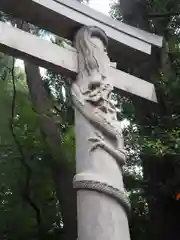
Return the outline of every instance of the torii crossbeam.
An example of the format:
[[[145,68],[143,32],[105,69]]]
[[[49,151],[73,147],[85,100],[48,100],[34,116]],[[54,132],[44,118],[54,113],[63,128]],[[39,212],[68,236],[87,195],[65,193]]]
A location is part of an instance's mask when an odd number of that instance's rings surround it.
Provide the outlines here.
[[[118,21],[110,18],[101,13],[100,13],[93,9],[89,8],[89,7],[74,0],[0,0],[0,10],[1,10],[15,17],[22,19],[49,31],[55,34],[72,40],[77,29],[84,25],[93,26],[97,26],[104,30],[109,38],[109,44],[108,51],[110,56],[113,60],[118,61],[119,59],[119,53],[122,53],[122,48],[125,52],[129,47],[133,49],[138,50],[144,53],[151,54],[151,46],[162,47],[162,37],[157,36],[144,31],[133,27]]]
[[[51,43],[36,36],[13,27],[5,23],[0,22],[0,51],[4,52],[10,55],[24,59],[29,59],[38,65],[52,70],[63,74],[69,76],[75,77],[78,71],[77,62],[77,53],[76,49],[72,48],[67,49]],[[153,102],[157,102],[157,99],[155,91],[154,85],[148,82],[124,72],[116,69],[112,66],[110,69],[112,78],[111,78],[113,86],[124,91],[130,94],[133,94],[138,96],[149,100]],[[31,45],[33,47],[28,47]]]
[[[117,61],[121,56],[122,48],[131,52],[133,48],[146,54],[151,54],[151,46],[162,47],[162,37],[151,34],[129,26],[107,17],[81,4],[71,0],[0,0],[0,10],[11,15],[22,19],[63,37],[75,40],[74,48],[64,48],[12,27],[4,23],[0,22],[0,50],[11,55],[32,61],[37,64],[67,75],[73,78],[71,91],[73,103],[75,108],[76,143],[76,175],[73,181],[73,186],[77,190],[78,214],[78,240],[107,240],[111,239],[116,240],[129,240],[130,237],[127,217],[130,209],[129,201],[124,189],[122,177],[122,166],[125,164],[126,158],[121,127],[117,120],[117,114],[116,109],[111,100],[111,93],[114,87],[157,103],[157,100],[154,85],[143,80],[116,69],[114,64],[109,61]]]

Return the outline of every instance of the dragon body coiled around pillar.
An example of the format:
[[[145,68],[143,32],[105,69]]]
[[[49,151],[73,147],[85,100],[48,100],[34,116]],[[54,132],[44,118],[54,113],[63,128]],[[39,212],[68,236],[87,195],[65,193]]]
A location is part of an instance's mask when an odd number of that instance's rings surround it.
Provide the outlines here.
[[[107,54],[108,39],[105,33],[99,27],[89,27],[85,26],[79,30],[76,36],[74,45],[78,53],[78,75],[76,79],[72,84],[71,89],[72,100],[75,107],[93,126],[95,130],[92,137],[88,139],[91,144],[90,152],[95,151],[99,147],[103,149],[116,159],[120,166],[124,165],[126,157],[125,157],[123,137],[120,124],[117,119],[117,111],[111,99],[113,88],[109,74],[109,68],[111,67],[111,63]]]

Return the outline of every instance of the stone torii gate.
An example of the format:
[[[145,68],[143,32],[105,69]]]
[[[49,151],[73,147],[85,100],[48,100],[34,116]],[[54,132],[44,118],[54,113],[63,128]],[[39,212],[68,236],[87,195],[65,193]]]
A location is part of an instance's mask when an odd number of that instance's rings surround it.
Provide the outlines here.
[[[71,90],[73,103],[75,108],[76,136],[76,175],[73,181],[73,186],[77,190],[78,214],[78,240],[107,240],[111,239],[116,240],[130,240],[128,221],[128,215],[130,211],[130,204],[124,189],[122,175],[122,166],[125,164],[126,158],[120,124],[117,120],[116,108],[111,100],[111,94],[114,87],[121,89],[129,94],[133,94],[157,103],[157,101],[154,85],[148,82],[116,69],[116,64],[112,63],[109,58],[114,61],[119,61],[122,51],[126,51],[131,52],[138,51],[145,54],[151,54],[151,46],[162,47],[162,38],[129,26],[107,17],[84,5],[72,0],[0,0],[0,10],[11,15],[22,19],[56,34],[74,41],[74,48],[64,48],[41,39],[35,36],[1,22],[0,23],[0,51],[23,59],[27,59],[38,65],[54,70],[61,74],[64,74],[73,78]]]

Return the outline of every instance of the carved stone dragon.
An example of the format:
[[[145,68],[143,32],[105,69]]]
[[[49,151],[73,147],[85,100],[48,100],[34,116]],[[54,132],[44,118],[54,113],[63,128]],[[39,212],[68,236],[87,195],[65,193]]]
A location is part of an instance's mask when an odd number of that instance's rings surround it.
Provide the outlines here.
[[[72,84],[71,91],[73,103],[76,108],[95,128],[94,136],[92,138],[88,139],[92,144],[90,151],[95,151],[98,147],[102,148],[117,160],[121,167],[125,162],[124,143],[120,124],[117,120],[117,114],[116,109],[111,100],[111,96],[113,89],[108,71],[111,66],[111,63],[107,55],[107,48],[108,40],[106,35],[99,27],[89,27],[85,26],[80,29],[75,38],[75,47],[78,53],[78,75],[76,80]]]

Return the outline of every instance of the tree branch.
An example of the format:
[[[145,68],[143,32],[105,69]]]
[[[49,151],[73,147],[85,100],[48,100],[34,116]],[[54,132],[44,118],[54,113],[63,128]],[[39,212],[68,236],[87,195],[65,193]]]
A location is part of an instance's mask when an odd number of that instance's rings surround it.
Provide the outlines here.
[[[180,12],[168,12],[164,13],[156,13],[148,14],[148,18],[152,19],[153,18],[165,18],[175,16],[180,16]]]
[[[26,178],[23,191],[23,197],[28,203],[32,208],[35,211],[39,234],[40,234],[41,230],[41,215],[40,210],[34,201],[31,199],[30,194],[31,190],[30,189],[30,185],[32,174],[32,170],[28,164],[27,164],[25,155],[24,154],[22,147],[16,135],[14,128],[14,118],[15,112],[16,94],[16,89],[15,82],[14,69],[15,61],[13,57],[13,65],[11,71],[13,87],[13,95],[11,112],[10,127],[14,141],[15,141],[17,147],[20,154],[20,158],[19,159],[26,172]]]
[[[59,131],[59,127],[57,123],[53,117],[52,112],[53,105],[50,99],[44,86],[42,78],[40,74],[38,66],[35,65],[25,60],[25,69],[27,82],[30,96],[33,108],[37,114],[40,126],[40,129],[45,143],[51,156],[49,159],[48,163],[51,168],[53,178],[55,185],[57,195],[60,205],[62,212],[61,212],[64,225],[63,228],[63,240],[74,240],[77,238],[76,215],[76,193],[72,185],[72,180],[74,175],[74,171],[70,168],[72,167],[67,163],[67,158],[62,148],[62,140]],[[28,23],[23,23],[22,29],[27,32],[32,32]],[[18,27],[22,25],[19,24]]]

